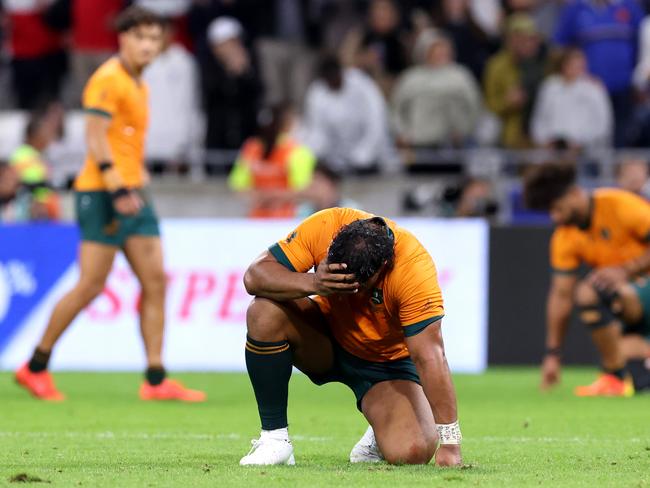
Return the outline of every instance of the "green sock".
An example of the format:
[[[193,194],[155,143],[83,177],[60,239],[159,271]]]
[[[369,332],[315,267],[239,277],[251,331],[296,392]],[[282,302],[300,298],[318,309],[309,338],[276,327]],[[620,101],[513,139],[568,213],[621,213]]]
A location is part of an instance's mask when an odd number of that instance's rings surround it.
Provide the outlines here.
[[[292,370],[292,354],[288,341],[272,342],[261,342],[247,337],[245,356],[247,369],[255,395],[263,430],[271,430],[288,427],[287,415],[288,385]]]

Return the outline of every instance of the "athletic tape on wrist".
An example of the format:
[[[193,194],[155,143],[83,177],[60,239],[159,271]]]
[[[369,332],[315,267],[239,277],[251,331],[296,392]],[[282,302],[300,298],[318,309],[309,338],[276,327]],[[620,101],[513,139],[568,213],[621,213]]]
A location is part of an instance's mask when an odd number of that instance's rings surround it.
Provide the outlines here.
[[[437,428],[440,440],[440,445],[460,445],[462,438],[462,436],[458,421],[456,421],[450,424],[437,424]]]

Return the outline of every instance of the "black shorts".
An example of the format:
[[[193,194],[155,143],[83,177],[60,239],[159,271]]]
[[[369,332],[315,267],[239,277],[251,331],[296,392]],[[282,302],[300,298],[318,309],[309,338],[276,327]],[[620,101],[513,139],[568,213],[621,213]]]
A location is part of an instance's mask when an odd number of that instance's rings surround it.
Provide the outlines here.
[[[376,362],[366,360],[353,355],[342,348],[336,341],[332,339],[334,358],[333,368],[329,372],[319,375],[307,374],[311,381],[317,385],[321,385],[332,382],[339,382],[348,386],[354,392],[356,399],[357,407],[361,412],[361,402],[366,393],[376,384],[384,381],[395,380],[407,380],[420,384],[420,380],[414,363],[410,357],[392,361]]]

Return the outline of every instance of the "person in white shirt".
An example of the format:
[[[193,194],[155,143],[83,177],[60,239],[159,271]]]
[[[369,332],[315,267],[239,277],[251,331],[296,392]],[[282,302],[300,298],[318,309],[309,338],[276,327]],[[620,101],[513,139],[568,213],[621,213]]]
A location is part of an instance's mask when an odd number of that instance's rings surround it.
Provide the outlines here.
[[[165,26],[163,50],[160,55],[148,67],[143,76],[149,87],[149,132],[146,142],[146,156],[149,163],[159,164],[182,163],[194,163],[198,156],[198,150],[204,138],[202,116],[200,106],[198,71],[194,58],[181,46],[172,42],[173,34],[171,24]]]
[[[560,73],[549,77],[542,84],[535,106],[531,122],[531,133],[534,141],[538,146],[579,148],[611,145],[613,129],[613,114],[611,104],[606,89],[602,83],[588,75],[586,59],[582,51],[578,49],[570,49],[564,55],[560,64]]]
[[[384,99],[376,83],[367,75],[355,68],[343,69],[338,59],[328,56],[321,62],[319,78],[311,84],[307,92],[304,115],[305,142],[316,154],[319,158],[323,158],[336,165],[335,170],[344,172],[371,173],[394,166],[396,162],[396,155],[389,136],[388,117]]]
[[[474,78],[468,69],[455,62],[453,47],[450,40],[444,34],[434,30],[428,30],[421,33],[415,46],[414,55],[419,64],[407,70],[399,79],[393,93],[391,102],[394,127],[403,146],[437,147],[456,146],[464,146],[473,135],[482,106],[480,90]]]

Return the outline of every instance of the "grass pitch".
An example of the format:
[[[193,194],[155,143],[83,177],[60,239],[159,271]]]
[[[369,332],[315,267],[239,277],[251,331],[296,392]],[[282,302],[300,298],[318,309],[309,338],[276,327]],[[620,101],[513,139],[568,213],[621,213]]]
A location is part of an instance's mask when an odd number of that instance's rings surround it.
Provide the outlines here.
[[[136,392],[141,378],[138,374],[57,374],[58,385],[70,398],[63,404],[38,403],[13,384],[11,374],[0,373],[0,486],[14,487],[26,483],[45,486],[140,487],[177,486],[378,486],[501,487],[505,486],[650,487],[650,395],[624,399],[614,398],[582,399],[571,396],[572,386],[593,380],[594,370],[566,370],[562,388],[547,395],[537,391],[538,371],[533,369],[493,369],[481,376],[455,376],[464,436],[464,469],[443,469],[430,466],[349,465],[346,457],[365,429],[366,424],[355,408],[353,394],[342,385],[313,386],[303,375],[293,375],[290,394],[290,429],[294,441],[297,465],[293,467],[240,468],[237,463],[258,433],[257,413],[247,376],[240,374],[178,374],[190,386],[208,390],[209,402],[199,405],[139,402]]]

